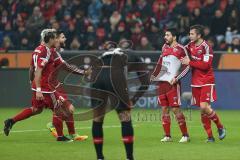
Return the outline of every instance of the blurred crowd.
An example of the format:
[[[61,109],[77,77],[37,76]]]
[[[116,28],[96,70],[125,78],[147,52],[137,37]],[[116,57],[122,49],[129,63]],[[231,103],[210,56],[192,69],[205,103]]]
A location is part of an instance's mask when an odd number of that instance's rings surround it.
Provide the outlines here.
[[[163,43],[164,43],[163,36],[165,28],[177,28],[180,34],[179,39],[180,43],[185,44],[189,41],[188,36],[189,26],[196,24],[201,24],[206,26],[204,33],[205,37],[215,50],[233,52],[240,52],[240,0],[0,0],[0,51],[17,50],[31,50],[39,44],[40,38],[40,31],[44,28],[53,28],[63,30],[67,36],[66,49],[75,50],[94,50],[101,49],[105,40],[119,41],[123,39],[129,39],[133,41],[134,45],[134,49],[141,50],[160,50]]]

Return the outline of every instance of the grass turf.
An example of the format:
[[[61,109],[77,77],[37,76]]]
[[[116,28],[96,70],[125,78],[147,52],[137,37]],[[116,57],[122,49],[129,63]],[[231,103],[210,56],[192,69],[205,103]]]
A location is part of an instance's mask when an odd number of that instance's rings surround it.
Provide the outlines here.
[[[132,114],[135,133],[134,155],[136,160],[213,160],[240,160],[240,154],[239,150],[240,142],[240,136],[239,132],[240,128],[239,124],[240,120],[240,111],[217,111],[227,129],[227,137],[222,141],[218,140],[215,124],[212,124],[216,142],[209,144],[205,143],[206,135],[200,122],[200,115],[199,111],[192,111],[191,117],[189,111],[185,111],[189,131],[191,139],[191,142],[187,144],[179,144],[178,142],[181,136],[178,126],[175,120],[172,117],[172,135],[174,142],[170,143],[161,143],[160,140],[163,135],[160,119],[160,114],[159,110],[151,110],[135,109]],[[89,135],[89,140],[82,142],[64,143],[58,142],[52,137],[46,128],[47,122],[51,121],[51,113],[49,110],[45,110],[42,114],[29,119],[15,124],[9,136],[7,137],[0,131],[0,160],[27,160],[25,159],[33,160],[55,159],[58,160],[95,160],[96,158],[91,136],[91,121],[81,122],[76,122],[75,125],[79,134],[84,134]],[[111,112],[106,116],[104,126],[104,152],[106,160],[126,160],[124,147],[121,140],[121,130],[119,122],[115,112]],[[7,118],[22,110],[18,108],[0,108],[0,119],[3,129],[3,121]],[[67,129],[63,131],[67,134]]]

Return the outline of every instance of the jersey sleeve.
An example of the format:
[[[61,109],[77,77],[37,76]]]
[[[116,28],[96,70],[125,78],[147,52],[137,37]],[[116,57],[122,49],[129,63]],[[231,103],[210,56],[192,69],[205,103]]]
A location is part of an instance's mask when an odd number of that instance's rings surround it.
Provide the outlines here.
[[[190,61],[189,65],[192,67],[202,70],[207,70],[211,68],[213,59],[213,52],[212,48],[209,45],[205,45],[205,53],[203,55],[201,60],[199,61]]]
[[[184,77],[188,72],[190,70],[190,66],[188,65],[182,65],[180,73],[176,76],[176,79],[177,81]]]
[[[54,52],[54,64],[57,66],[62,64],[65,63],[65,62],[61,56],[59,52],[55,51]]]
[[[32,61],[34,65],[35,68],[44,68],[47,63],[48,63],[50,56],[51,52],[50,54],[50,50],[41,48],[42,49],[35,49],[33,54]]]
[[[72,72],[74,74],[80,75],[84,75],[85,71],[86,70],[83,70],[72,64],[70,64],[64,61],[62,64],[63,69],[67,71]]]
[[[158,60],[157,65],[156,65],[152,74],[152,75],[156,77],[159,73],[161,71],[162,61],[162,56],[160,56]]]
[[[187,74],[190,69],[190,66],[188,65],[182,65],[180,71],[180,73],[176,76],[176,80],[180,80],[182,78]],[[185,57],[185,56],[189,57],[187,51],[188,50],[184,47],[181,47],[180,59]]]

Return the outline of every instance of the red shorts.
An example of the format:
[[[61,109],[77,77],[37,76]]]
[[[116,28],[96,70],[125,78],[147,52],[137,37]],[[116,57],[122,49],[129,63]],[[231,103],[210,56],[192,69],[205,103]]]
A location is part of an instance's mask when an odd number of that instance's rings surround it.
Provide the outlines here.
[[[217,97],[216,90],[214,85],[210,85],[208,86],[196,87],[192,87],[192,105],[200,106],[200,103],[203,102],[208,102],[208,103],[216,101]]]
[[[158,104],[162,106],[179,107],[181,104],[180,89],[180,85],[179,83],[172,85],[169,83],[164,81],[160,81],[158,87]]]
[[[64,101],[69,99],[68,98],[68,97],[63,87],[60,85],[60,86],[56,88],[56,92],[57,92],[59,96],[62,96],[59,98],[63,98]]]
[[[71,104],[71,103],[68,98],[67,94],[62,86],[60,84],[60,86],[56,88],[56,91],[58,95],[59,100],[60,100],[64,103],[65,107],[69,107]]]
[[[36,100],[36,92],[33,92],[32,95],[32,107],[39,108],[48,108],[53,110],[56,106],[57,108],[57,103],[58,105],[57,100],[59,99],[59,95],[56,92],[52,93],[44,93],[43,92],[44,100]]]

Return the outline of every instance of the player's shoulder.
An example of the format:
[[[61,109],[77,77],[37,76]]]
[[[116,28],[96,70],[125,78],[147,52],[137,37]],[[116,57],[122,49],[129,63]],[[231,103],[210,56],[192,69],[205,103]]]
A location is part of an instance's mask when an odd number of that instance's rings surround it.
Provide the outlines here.
[[[191,47],[195,45],[194,42],[190,42],[184,46],[187,48]]]
[[[205,40],[204,40],[201,45],[206,48],[208,47],[209,48],[212,46]]]
[[[50,49],[51,55],[51,56],[55,56],[53,57],[57,56],[57,52],[56,48],[52,48]]]
[[[50,51],[52,52],[56,52],[56,48],[51,48]]]
[[[212,47],[208,42],[204,40],[201,45],[202,50],[204,50],[206,54],[213,54]]]
[[[35,48],[33,52],[34,53],[38,54],[42,54],[47,53],[47,49],[46,46],[45,46],[41,44]]]
[[[165,43],[164,43],[162,47],[162,50],[168,47],[169,45]]]
[[[162,47],[162,52],[166,52],[169,48],[170,50],[170,46],[169,45],[165,43]]]
[[[181,50],[185,50],[185,46],[181,45],[183,44],[177,43],[176,47]]]

